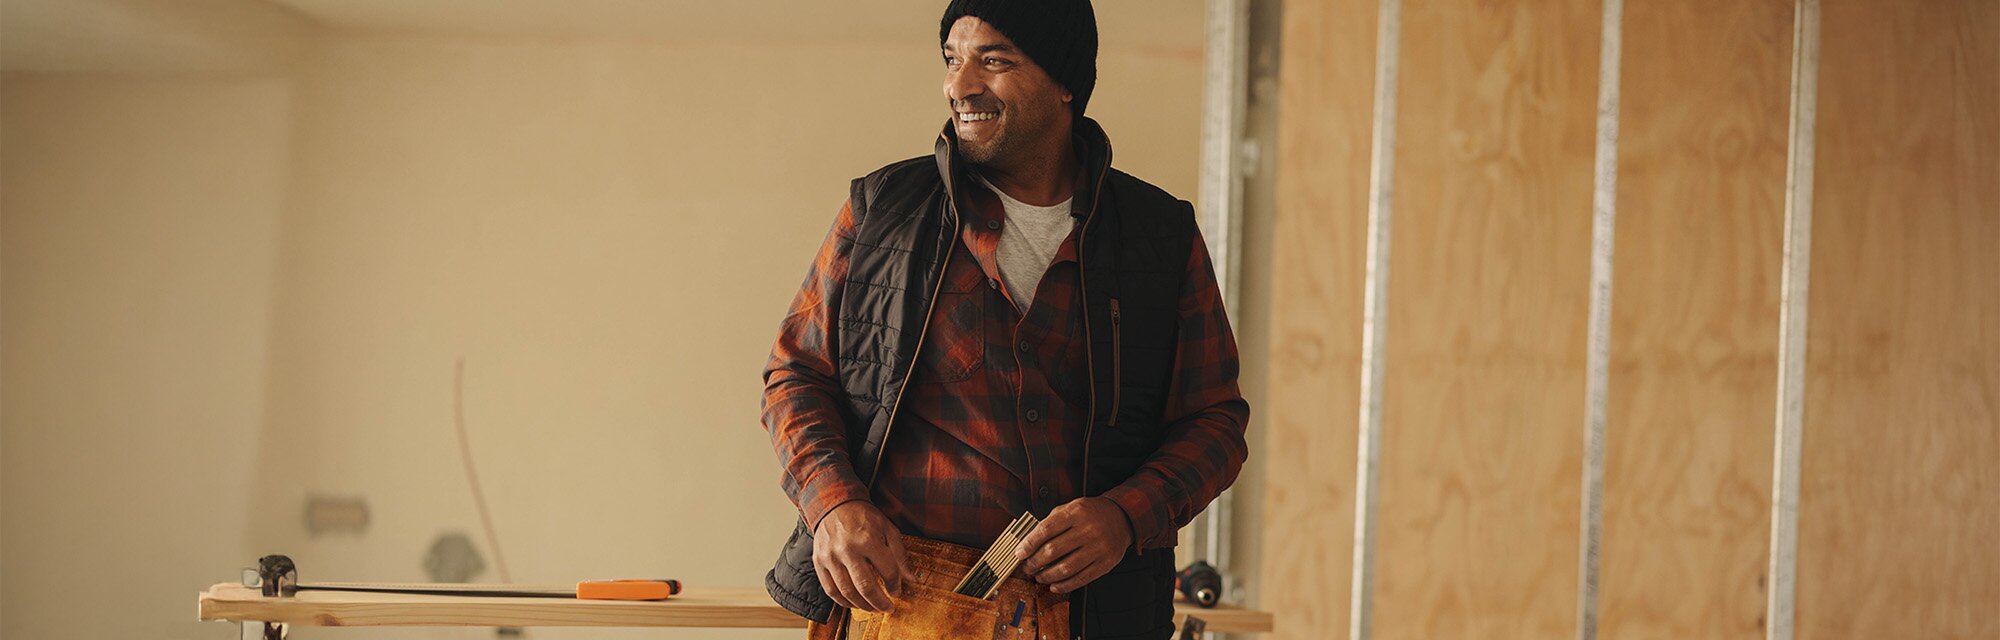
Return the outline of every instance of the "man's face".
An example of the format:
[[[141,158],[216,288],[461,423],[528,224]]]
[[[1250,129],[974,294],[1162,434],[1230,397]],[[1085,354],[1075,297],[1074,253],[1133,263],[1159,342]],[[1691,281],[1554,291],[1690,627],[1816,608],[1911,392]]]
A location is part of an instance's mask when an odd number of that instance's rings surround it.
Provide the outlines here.
[[[946,72],[943,90],[948,99],[962,156],[976,164],[1014,165],[1029,158],[1023,156],[1048,148],[1052,137],[1066,137],[1071,95],[1000,32],[976,17],[962,17],[953,24],[942,49]]]

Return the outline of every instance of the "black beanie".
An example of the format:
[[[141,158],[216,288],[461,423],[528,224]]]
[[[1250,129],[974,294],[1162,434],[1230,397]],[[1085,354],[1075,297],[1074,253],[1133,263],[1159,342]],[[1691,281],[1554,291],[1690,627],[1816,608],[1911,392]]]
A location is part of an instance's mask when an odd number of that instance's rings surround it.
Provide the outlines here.
[[[1089,0],[953,0],[946,9],[940,25],[940,46],[944,43],[954,23],[966,16],[979,18],[1013,41],[1023,52],[1072,95],[1072,113],[1082,116],[1095,84],[1098,37],[1093,8]]]

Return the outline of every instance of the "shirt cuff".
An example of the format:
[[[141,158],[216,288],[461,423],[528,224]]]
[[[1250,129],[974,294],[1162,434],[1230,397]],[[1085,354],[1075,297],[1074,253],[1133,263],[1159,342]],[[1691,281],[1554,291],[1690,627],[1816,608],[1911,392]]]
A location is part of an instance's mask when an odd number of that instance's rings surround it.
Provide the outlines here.
[[[837,507],[849,502],[868,499],[869,491],[850,473],[822,472],[806,485],[802,494],[810,497],[802,502],[802,514],[810,532],[816,532],[820,522]]]
[[[1169,547],[1173,544],[1162,544],[1159,539],[1162,534],[1171,535],[1178,532],[1170,519],[1164,498],[1128,482],[1106,491],[1102,496],[1116,504],[1125,515],[1133,533],[1133,551],[1140,552],[1154,548]]]

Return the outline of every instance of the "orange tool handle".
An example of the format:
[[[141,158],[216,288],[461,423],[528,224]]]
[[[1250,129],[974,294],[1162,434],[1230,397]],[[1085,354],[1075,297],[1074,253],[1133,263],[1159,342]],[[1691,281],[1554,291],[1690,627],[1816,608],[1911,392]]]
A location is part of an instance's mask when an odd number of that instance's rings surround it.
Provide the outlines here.
[[[577,584],[576,598],[583,600],[664,600],[679,593],[681,589],[680,581],[668,579],[626,579],[624,580],[598,580],[582,581]]]

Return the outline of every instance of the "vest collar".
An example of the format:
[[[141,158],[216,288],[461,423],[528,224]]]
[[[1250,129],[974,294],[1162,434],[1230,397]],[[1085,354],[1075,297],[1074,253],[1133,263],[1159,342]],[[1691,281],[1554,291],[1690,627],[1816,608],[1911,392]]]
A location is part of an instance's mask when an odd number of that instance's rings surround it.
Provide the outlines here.
[[[1076,194],[1071,214],[1081,218],[1096,210],[1097,185],[1102,185],[1102,176],[1111,169],[1112,151],[1107,135],[1098,123],[1087,117],[1078,117],[1073,128],[1072,143],[1080,165],[1085,173],[1083,182],[1087,187]],[[954,205],[953,212],[965,206],[966,201],[960,199],[959,185],[974,184],[970,172],[970,163],[960,158],[954,125],[949,119],[944,125],[934,146],[934,154],[939,174],[943,179],[948,197]]]

